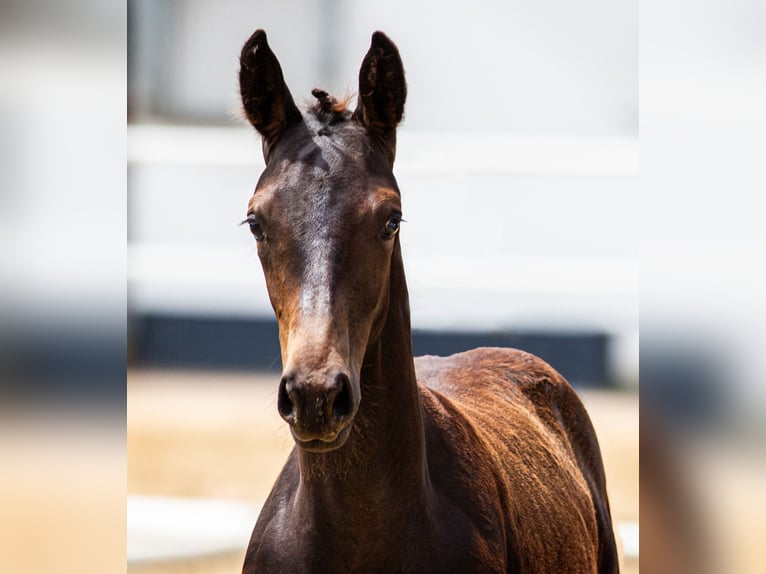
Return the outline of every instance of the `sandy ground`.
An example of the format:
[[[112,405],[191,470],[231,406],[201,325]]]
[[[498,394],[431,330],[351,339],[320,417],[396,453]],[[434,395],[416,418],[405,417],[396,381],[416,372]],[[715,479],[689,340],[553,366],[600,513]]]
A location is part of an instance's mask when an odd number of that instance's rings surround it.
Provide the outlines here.
[[[228,498],[262,502],[267,495],[293,443],[285,426],[276,413],[276,375],[258,375],[249,373],[132,370],[128,378],[128,492],[132,494]],[[632,393],[585,391],[583,397],[599,436],[604,457],[613,516],[616,521],[639,521],[639,454],[638,433],[639,423],[638,396]],[[240,572],[246,539],[241,551],[201,559],[131,566],[130,574],[163,574],[195,572],[212,574]],[[623,571],[627,574],[638,572],[638,561],[630,561]]]

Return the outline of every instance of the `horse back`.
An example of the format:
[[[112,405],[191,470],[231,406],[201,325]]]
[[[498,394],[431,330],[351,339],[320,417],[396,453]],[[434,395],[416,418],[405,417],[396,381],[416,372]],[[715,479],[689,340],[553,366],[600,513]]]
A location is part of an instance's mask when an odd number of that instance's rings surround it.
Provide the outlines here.
[[[417,357],[415,363],[425,420],[431,479],[450,496],[460,498],[467,489],[479,521],[494,512],[501,513],[509,571],[540,572],[565,571],[611,573],[618,571],[616,547],[612,527],[601,455],[595,432],[582,402],[567,381],[547,363],[535,356],[515,349],[482,348],[446,357]],[[565,565],[579,564],[576,570],[565,569]]]

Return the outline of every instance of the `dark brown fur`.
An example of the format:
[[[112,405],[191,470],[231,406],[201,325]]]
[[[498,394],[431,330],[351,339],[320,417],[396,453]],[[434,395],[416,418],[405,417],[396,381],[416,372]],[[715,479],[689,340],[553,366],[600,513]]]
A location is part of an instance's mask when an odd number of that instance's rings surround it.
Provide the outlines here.
[[[532,355],[514,349],[478,349],[446,358],[412,356],[408,295],[396,225],[401,218],[401,196],[391,170],[395,153],[395,130],[403,115],[406,85],[397,48],[378,31],[361,67],[358,106],[352,113],[323,90],[313,92],[319,103],[304,116],[296,110],[264,33],[258,30],[243,47],[240,85],[247,116],[263,136],[267,165],[248,207],[248,220],[256,237],[271,300],[279,324],[284,372],[279,389],[278,407],[297,443],[261,512],[246,555],[243,573],[263,572],[562,573],[616,573],[618,567],[600,452],[593,428],[576,393],[552,367]]]

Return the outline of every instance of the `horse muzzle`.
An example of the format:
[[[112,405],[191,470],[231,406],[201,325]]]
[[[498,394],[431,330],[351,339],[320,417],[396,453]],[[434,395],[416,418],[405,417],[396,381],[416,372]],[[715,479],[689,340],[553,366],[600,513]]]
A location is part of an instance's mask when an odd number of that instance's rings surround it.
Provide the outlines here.
[[[343,370],[337,369],[314,371],[304,376],[297,370],[290,370],[284,373],[280,381],[278,397],[278,410],[280,415],[290,426],[291,431],[297,445],[305,450],[316,452],[325,452],[342,446],[348,437],[351,427],[351,423],[358,409],[360,398],[359,384],[354,385],[349,374]]]

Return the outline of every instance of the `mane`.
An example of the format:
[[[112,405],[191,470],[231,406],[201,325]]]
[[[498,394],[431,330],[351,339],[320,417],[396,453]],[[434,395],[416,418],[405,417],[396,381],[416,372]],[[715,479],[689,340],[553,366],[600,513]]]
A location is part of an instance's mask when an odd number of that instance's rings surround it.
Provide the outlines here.
[[[339,100],[325,91],[320,89],[314,88],[311,93],[318,101],[311,106],[308,111],[312,113],[319,121],[328,126],[347,120],[351,118],[352,112],[348,109],[348,105],[351,98],[348,96]]]

